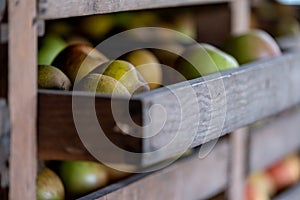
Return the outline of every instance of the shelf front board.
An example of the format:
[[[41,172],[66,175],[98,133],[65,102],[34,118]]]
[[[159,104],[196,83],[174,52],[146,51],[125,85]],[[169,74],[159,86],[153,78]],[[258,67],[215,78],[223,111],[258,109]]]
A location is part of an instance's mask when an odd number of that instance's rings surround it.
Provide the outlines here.
[[[250,139],[249,152],[249,168],[250,172],[262,170],[271,165],[277,161],[281,159],[288,154],[298,151],[300,147],[300,110],[299,106],[288,111],[284,112],[277,116],[265,125],[259,126],[255,128],[251,128],[249,135]]]
[[[153,152],[134,160],[129,160],[134,164],[139,164],[146,166],[159,162],[190,147],[194,147],[216,139],[221,136],[264,118],[278,113],[300,102],[300,52],[292,52],[279,57],[251,63],[234,70],[223,72],[219,76],[215,74],[186,82],[182,82],[172,85],[168,88],[161,88],[135,96],[131,101],[130,108],[134,114],[132,119],[145,127],[142,129],[131,129],[129,125],[129,130],[145,138],[142,139],[114,132],[114,120],[111,114],[110,99],[100,95],[96,97],[95,101],[97,113],[103,113],[107,135],[111,136],[118,145],[133,152]],[[88,155],[77,135],[72,116],[72,92],[43,91],[39,93],[39,155],[44,159],[83,159]],[[106,149],[100,144],[96,147],[100,152]],[[78,95],[81,99],[91,98],[83,94]],[[87,112],[83,106],[81,110],[83,114]],[[126,101],[120,97],[120,102]],[[126,159],[120,159],[126,163]],[[121,154],[115,157],[123,156]]]
[[[222,140],[208,156],[202,159],[198,158],[198,149],[196,149],[194,153],[177,161],[170,166],[158,171],[149,174],[137,174],[130,178],[116,183],[107,187],[94,192],[84,197],[80,198],[80,200],[96,199],[101,200],[130,199],[134,196],[137,199],[151,200],[154,199],[172,199],[176,200],[187,199],[207,199],[223,191],[226,187],[228,179],[228,171],[230,151],[229,142],[228,140]]]
[[[70,17],[89,15],[98,14],[112,13],[122,11],[129,11],[146,9],[161,8],[173,7],[193,5],[211,4],[220,3],[227,3],[233,0],[173,0],[112,0],[68,0],[64,1],[58,0],[39,0],[39,19],[56,19]]]

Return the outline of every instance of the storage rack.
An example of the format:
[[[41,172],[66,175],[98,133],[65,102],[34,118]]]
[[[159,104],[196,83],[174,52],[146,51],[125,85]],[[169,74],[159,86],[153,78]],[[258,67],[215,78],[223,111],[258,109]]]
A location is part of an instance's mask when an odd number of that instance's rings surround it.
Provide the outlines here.
[[[112,13],[121,11],[142,10],[146,9],[200,5],[209,5],[212,9],[204,13],[211,18],[199,18],[197,23],[207,23],[211,20],[222,18],[224,13],[229,13],[228,33],[214,33],[217,39],[222,39],[232,33],[239,33],[248,30],[249,0],[176,0],[154,1],[146,0],[140,1],[136,0],[128,2],[119,0],[69,0],[65,1],[55,0],[31,0],[25,1],[13,0],[8,2],[8,91],[7,95],[11,118],[10,192],[10,199],[35,199],[35,182],[38,156],[45,159],[92,159],[78,139],[72,125],[66,127],[65,137],[71,140],[65,140],[60,144],[51,147],[54,137],[62,137],[61,131],[51,132],[51,127],[55,126],[58,122],[68,124],[72,121],[71,101],[71,93],[61,92],[37,91],[37,39],[39,22],[45,20],[96,14]],[[300,61],[298,52],[287,54],[270,60],[255,62],[237,69],[221,73],[221,78],[217,79],[212,75],[205,79],[199,78],[192,81],[198,99],[206,98],[204,85],[209,83],[213,87],[219,80],[223,81],[226,88],[227,103],[217,98],[218,94],[214,97],[209,97],[215,107],[227,106],[227,114],[222,134],[226,134],[232,131],[229,141],[223,141],[219,143],[208,158],[198,162],[197,156],[192,156],[176,163],[170,167],[154,173],[136,181],[132,184],[123,186],[114,192],[96,196],[102,199],[129,199],[130,195],[139,196],[147,185],[158,183],[158,187],[147,187],[148,195],[160,194],[172,199],[182,199],[183,195],[190,194],[191,199],[200,188],[192,188],[176,196],[168,196],[173,188],[169,184],[179,181],[178,188],[182,185],[186,177],[200,176],[202,170],[207,170],[204,166],[214,166],[217,159],[220,164],[216,170],[216,174],[224,174],[229,171],[229,176],[223,176],[219,179],[211,177],[202,177],[208,181],[215,180],[210,184],[203,184],[202,190],[209,192],[203,195],[203,199],[217,191],[224,190],[229,182],[229,199],[241,197],[241,188],[246,172],[246,167],[247,129],[238,129],[244,126],[268,116],[276,114],[295,105],[300,102],[299,86],[300,74],[297,66]],[[265,151],[259,141],[261,135],[271,138],[279,138],[284,127],[297,127],[296,121],[300,114],[294,113],[287,118],[279,118],[267,126],[261,129],[251,129],[250,147],[250,169],[257,169],[270,163],[282,156],[283,151],[268,149],[273,152],[274,157],[267,161],[260,157],[261,151]],[[167,108],[171,105],[164,101],[170,93],[163,89],[143,94],[134,100],[138,108],[140,104],[146,105],[150,102],[161,102]],[[197,133],[197,138],[193,143],[194,147],[220,137],[212,131],[208,138],[202,139],[205,128]],[[211,35],[202,30],[199,37],[205,41],[219,43]],[[95,99],[100,109],[108,101],[100,95]],[[291,139],[291,148],[285,149],[284,154],[289,152],[300,146],[296,141]],[[70,146],[84,153],[78,155],[68,152],[63,148]],[[141,107],[138,111],[138,117],[142,118],[150,107]],[[173,150],[167,155],[158,155],[154,162],[162,160],[177,151]],[[219,8],[222,15],[208,15]],[[289,136],[294,139],[299,137],[292,129]],[[176,177],[168,179],[163,182],[160,177],[168,177],[168,174]],[[160,184],[168,186],[166,191],[159,190]],[[183,168],[191,169],[178,175]],[[192,172],[195,166],[199,166],[199,171]],[[184,90],[183,86],[179,83],[176,87]],[[205,122],[205,117],[198,119],[201,123]],[[190,184],[201,184],[196,180]],[[273,128],[277,125],[282,129]],[[62,102],[56,105],[52,102]],[[52,119],[53,114],[58,118]]]

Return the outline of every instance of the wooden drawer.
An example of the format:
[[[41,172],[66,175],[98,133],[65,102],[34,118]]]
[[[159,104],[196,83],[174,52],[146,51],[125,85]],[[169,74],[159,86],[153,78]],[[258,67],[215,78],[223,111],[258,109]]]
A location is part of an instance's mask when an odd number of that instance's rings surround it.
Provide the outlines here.
[[[39,91],[38,133],[39,155],[41,159],[93,159],[83,146],[92,146],[97,152],[107,152],[107,161],[125,163],[146,166],[156,163],[184,150],[187,146],[194,147],[205,143],[244,126],[266,117],[275,114],[300,102],[300,68],[298,67],[300,60],[300,52],[293,52],[273,59],[251,63],[234,70],[223,72],[219,77],[215,74],[185,82],[178,83],[170,86],[172,92],[167,88],[162,88],[141,94],[132,97],[128,104],[127,99],[119,98],[115,100],[121,110],[128,107],[133,119],[137,124],[145,127],[141,129],[133,129],[129,131],[145,138],[143,139],[120,133],[115,127],[115,121],[112,115],[111,104],[111,99],[102,95],[96,95],[95,104],[98,120],[108,138],[120,147],[132,152],[155,152],[148,154],[144,154],[129,160],[121,152],[107,151],[108,148],[101,138],[97,140],[93,139],[83,145],[77,133],[73,118],[74,112],[72,98],[72,92],[46,91]],[[81,116],[81,120],[86,126],[89,133],[93,133],[96,139],[98,132],[90,123],[91,116],[88,107],[84,104],[76,110]],[[73,93],[73,97],[80,101],[94,101],[94,97],[85,93]],[[163,114],[167,116],[165,123],[160,128]],[[162,151],[158,151],[172,140],[174,142]],[[181,99],[181,106],[173,93],[178,94]],[[160,109],[152,109],[154,105],[159,105]],[[150,109],[153,116],[150,121],[149,115]],[[191,98],[191,89],[196,93]],[[159,129],[156,135],[152,132]],[[113,157],[118,160],[109,160]],[[131,127],[131,123],[127,127]]]
[[[150,200],[155,199],[159,200],[164,199],[180,200],[185,199],[193,200],[200,199],[207,199],[225,190],[228,179],[228,171],[230,152],[229,144],[228,140],[223,140],[218,142],[218,143],[209,155],[203,159],[198,158],[198,149],[192,154],[177,161],[173,164],[159,171],[151,173],[133,175],[132,177],[99,190],[79,199],[83,200],[98,199],[100,200],[133,199],[131,198]]]

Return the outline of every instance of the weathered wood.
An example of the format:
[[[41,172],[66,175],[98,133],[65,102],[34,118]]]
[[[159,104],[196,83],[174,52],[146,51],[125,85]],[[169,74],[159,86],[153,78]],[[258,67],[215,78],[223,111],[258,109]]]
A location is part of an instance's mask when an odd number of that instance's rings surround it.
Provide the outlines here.
[[[250,129],[249,163],[249,172],[261,170],[279,160],[287,154],[298,150],[300,146],[300,133],[299,135],[300,125],[299,123],[300,119],[300,108],[296,108],[289,112],[277,117],[265,125],[257,128]]]
[[[240,34],[248,30],[249,30],[250,24],[250,1],[248,0],[234,0],[231,5],[231,33],[234,34]]]
[[[221,78],[214,75],[196,79],[190,81],[191,87],[188,87],[186,82],[175,84],[168,88],[161,88],[135,96],[133,101],[141,103],[133,104],[132,108],[136,107],[136,112],[141,124],[146,125],[143,129],[130,131],[143,137],[142,145],[128,145],[131,139],[125,140],[122,134],[113,134],[120,142],[138,152],[153,152],[145,157],[140,157],[141,165],[151,165],[182,151],[191,146],[198,146],[260,119],[275,114],[300,102],[300,96],[298,92],[300,88],[300,69],[298,65],[300,58],[300,52],[294,52],[280,57],[258,62],[243,66],[237,69],[221,73]],[[76,158],[75,153],[66,151],[66,147],[73,148],[84,154],[85,151],[80,143],[74,125],[71,107],[72,92],[54,92],[40,94],[39,109],[39,154],[45,159],[51,154],[50,159]],[[110,113],[109,99],[103,100],[105,98],[100,95],[96,97],[97,112]],[[110,123],[102,123],[107,129],[109,135],[113,127],[113,118],[107,119]],[[82,99],[91,98],[81,94]],[[81,107],[82,112],[86,114],[85,108]],[[97,147],[101,152],[101,142]],[[177,98],[181,98],[181,105]],[[100,103],[107,101],[106,104]]]
[[[83,0],[69,0],[65,1],[55,0],[39,0],[39,18],[44,19],[55,19],[68,17],[89,15],[96,14],[110,13],[122,11],[137,10],[157,8],[170,7],[206,4],[211,4],[223,2],[229,2],[233,0],[184,0],[168,0],[160,1],[142,0],[144,1],[136,0],[128,0],[128,2],[120,0],[93,0],[89,1]]]
[[[190,137],[195,136],[191,146],[196,146],[217,138],[221,135],[228,133],[246,125],[268,116],[275,114],[300,102],[300,95],[299,91],[300,83],[299,52],[294,52],[283,56],[242,66],[238,69],[221,73],[221,77],[214,75],[208,76],[204,79],[200,78],[190,81],[196,93],[198,103],[191,95],[189,87],[182,87],[183,83],[173,85],[171,92],[164,88],[151,92],[142,94],[143,107],[144,116],[148,116],[148,112],[152,105],[159,104],[164,110],[158,110],[151,123],[145,119],[145,124],[151,124],[143,130],[145,136],[153,134],[153,129],[157,130],[156,124],[163,120],[159,117],[164,111],[169,117],[158,134],[148,140],[146,151],[157,149],[169,142],[171,138],[177,137],[178,144],[173,146],[169,146],[168,151],[158,152],[162,154],[153,154],[153,157],[147,157],[147,162],[153,161],[161,157],[168,156],[172,153],[182,150],[182,145],[190,142]],[[182,96],[182,100],[181,110],[176,96],[173,93]],[[190,132],[197,129],[197,133],[194,135]],[[181,129],[177,129],[181,123]],[[207,87],[211,88],[210,92]],[[182,110],[185,112],[183,116]],[[200,110],[200,117],[198,111]]]
[[[170,166],[146,176],[139,180],[134,181],[130,184],[125,186],[120,183],[119,188],[111,193],[107,191],[107,195],[103,196],[102,190],[97,191],[81,199],[81,200],[96,199],[102,200],[129,199],[143,199],[147,200],[158,199],[170,199],[174,200],[191,199],[206,199],[220,193],[226,187],[227,181],[227,177],[229,150],[229,144],[227,140],[221,141],[207,157],[203,159],[198,158],[197,153],[176,162]]]
[[[39,92],[38,123],[38,133],[39,131],[38,139],[39,157],[43,159],[65,160],[80,159],[94,159],[85,148],[77,131],[74,123],[72,105],[72,92],[50,92],[46,90]],[[97,112],[97,116],[100,123],[101,127],[109,139],[118,146],[129,151],[136,152],[142,152],[142,143],[141,139],[120,133],[115,127],[115,122],[110,108],[111,106],[111,99],[103,97],[101,98],[97,98],[95,102],[95,108]],[[97,127],[93,126],[89,110],[86,104],[92,97],[78,94],[77,98],[81,98],[82,103],[81,112],[81,119],[86,123],[85,130],[86,134],[95,132]],[[116,153],[111,149],[107,149],[106,144],[96,136],[92,140],[97,140],[96,144],[99,152],[105,151],[108,158],[115,159],[119,161],[130,162],[125,160],[126,158]],[[141,106],[139,101],[132,101],[131,104],[131,113],[136,123],[141,124]],[[120,101],[126,103],[126,100],[121,99]]]
[[[31,0],[27,1],[13,0],[8,2],[9,39],[9,73],[8,96],[12,127],[11,132],[11,146],[10,169],[10,182],[9,199],[30,199],[34,200],[36,197],[35,183],[37,166],[37,158],[36,154],[37,150],[36,131],[36,116],[37,94],[37,65],[36,61],[37,49],[37,35],[36,12],[36,0]]]
[[[243,199],[244,195],[244,184],[246,179],[247,159],[248,128],[244,127],[235,131],[230,134],[230,149],[231,147],[230,154],[230,171],[228,189],[228,199],[230,200]]]

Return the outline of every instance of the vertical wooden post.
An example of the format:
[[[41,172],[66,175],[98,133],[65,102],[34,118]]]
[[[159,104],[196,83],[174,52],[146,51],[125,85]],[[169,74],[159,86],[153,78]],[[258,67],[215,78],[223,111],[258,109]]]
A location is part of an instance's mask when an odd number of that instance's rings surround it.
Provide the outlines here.
[[[248,30],[249,30],[250,24],[250,0],[233,0],[231,4],[231,30],[232,34],[237,34],[242,33]]]
[[[244,199],[244,185],[247,167],[247,153],[248,129],[246,127],[235,131],[230,135],[231,147],[231,152],[230,173],[229,178],[228,199],[231,200],[237,200]],[[239,34],[245,32],[249,30],[250,24],[249,19],[250,21],[250,0],[233,0],[231,4],[231,34]]]
[[[232,133],[230,137],[231,151],[230,172],[229,178],[228,199],[231,200],[241,200],[245,198],[243,198],[244,192],[244,185],[247,167],[247,157],[248,137],[247,139],[248,132],[248,128],[244,128],[238,129],[238,130]]]
[[[10,169],[10,185],[9,198],[13,200],[17,200],[21,199],[32,200],[36,199],[35,184],[37,165],[37,156],[36,149],[37,144],[36,137],[37,91],[37,60],[36,62],[37,48],[36,0],[9,0],[8,3],[9,42],[9,55],[8,96],[11,119],[11,146]]]

